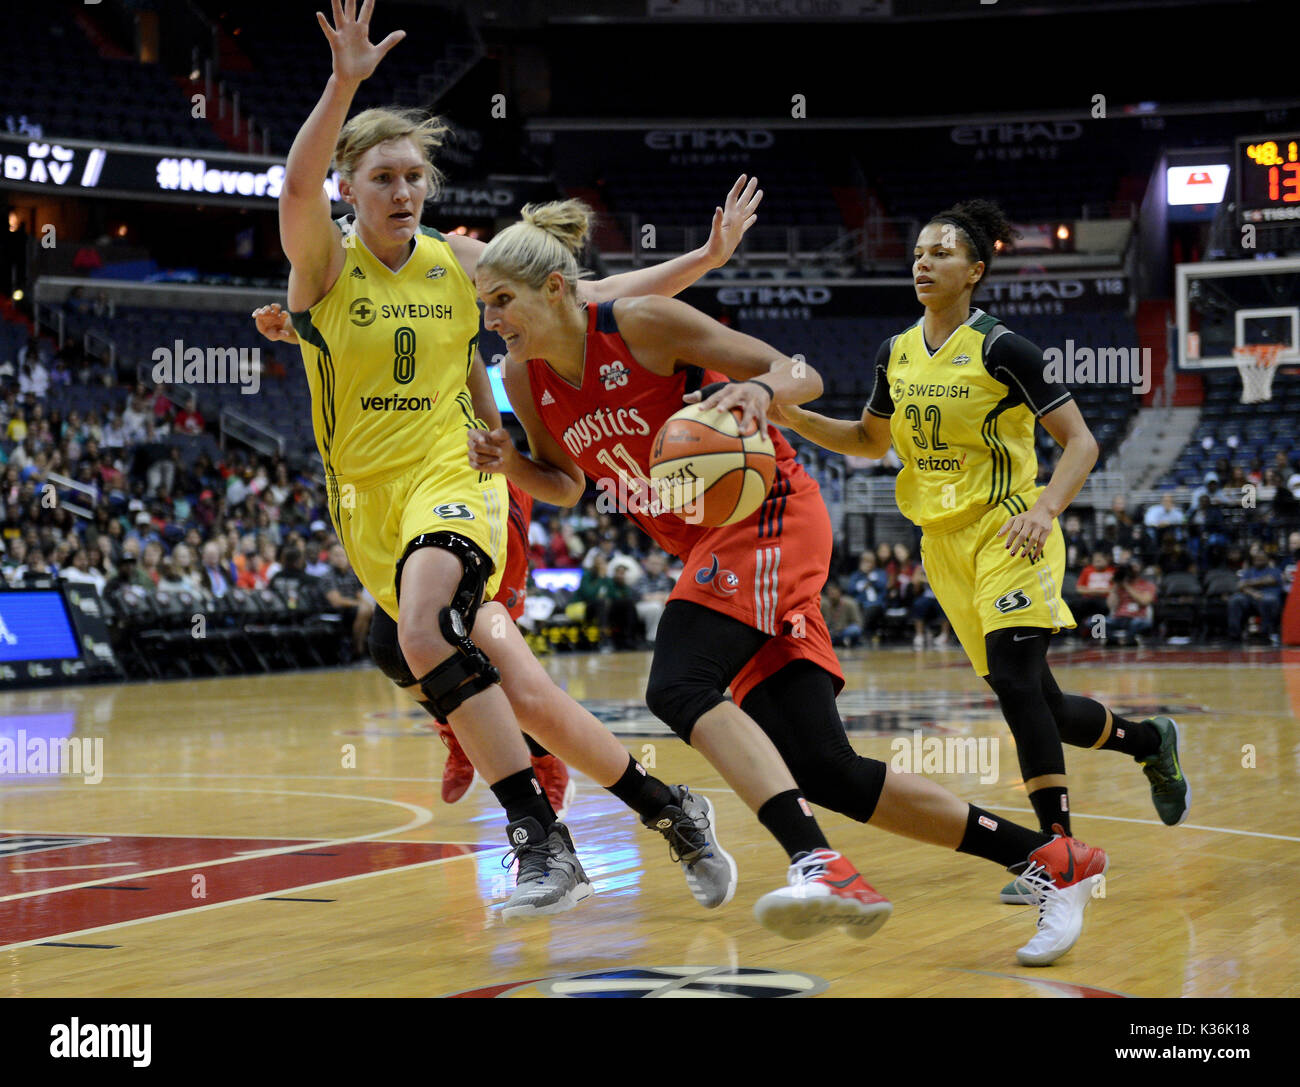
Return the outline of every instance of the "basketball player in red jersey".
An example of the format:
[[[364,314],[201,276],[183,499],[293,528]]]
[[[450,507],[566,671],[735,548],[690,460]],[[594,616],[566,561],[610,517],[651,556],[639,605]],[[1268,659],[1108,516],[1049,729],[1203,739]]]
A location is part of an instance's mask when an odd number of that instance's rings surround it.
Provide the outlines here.
[[[799,403],[821,395],[821,380],[810,368],[671,299],[647,298],[581,305],[576,298],[577,254],[589,229],[589,210],[576,201],[525,208],[523,221],[498,234],[479,258],[477,284],[487,326],[506,340],[505,385],[529,439],[531,457],[518,453],[504,429],[469,435],[470,464],[481,471],[504,472],[544,502],[573,506],[585,492],[585,476],[622,492],[624,508],[657,543],[686,564],[661,618],[646,696],[648,707],[711,762],[791,856],[788,886],[760,897],[754,912],[763,925],[796,940],[827,926],[844,926],[852,935],[867,936],[887,918],[891,906],[828,844],[809,808],[809,800],[881,828],[990,859],[1022,873],[1043,890],[1037,933],[1017,954],[1025,965],[1046,965],[1067,952],[1079,935],[1088,894],[1107,865],[1105,853],[1069,838],[1035,832],[975,808],[919,775],[888,774],[884,763],[858,756],[849,745],[834,700],[844,681],[817,603],[833,546],[829,518],[815,481],[798,465],[786,440],[769,427],[777,453],[776,480],[758,511],[737,525],[715,528],[693,525],[658,505],[645,475],[655,434],[689,395],[709,408],[740,409],[742,431],[752,422],[765,427],[769,403]]]

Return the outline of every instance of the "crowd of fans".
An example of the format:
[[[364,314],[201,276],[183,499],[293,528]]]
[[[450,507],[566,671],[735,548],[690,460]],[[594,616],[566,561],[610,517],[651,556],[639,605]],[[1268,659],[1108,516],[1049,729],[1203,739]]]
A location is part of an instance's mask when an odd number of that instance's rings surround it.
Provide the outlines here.
[[[121,387],[104,413],[52,410],[59,385],[110,380],[78,354],[51,358],[47,346],[34,338],[12,362],[0,362],[0,526],[5,537],[0,569],[8,585],[21,586],[55,578],[92,585],[108,598],[125,585],[149,591],[188,591],[216,601],[232,590],[274,589],[282,597],[338,613],[344,620],[343,660],[362,654],[374,602],[360,585],[327,521],[326,498],[317,463],[217,448],[195,399],[162,386]],[[1119,497],[1095,534],[1086,531],[1078,513],[1063,518],[1070,576],[1063,591],[1084,635],[1121,643],[1162,635],[1278,639],[1280,611],[1300,554],[1300,469],[1281,453],[1273,464],[1217,465],[1183,507],[1170,495],[1135,515]],[[603,651],[653,645],[660,615],[681,567],[625,517],[601,510],[593,499],[570,511],[538,507],[529,533],[531,567],[582,568],[577,590],[548,592],[531,585],[523,625],[532,631],[566,623],[590,628]],[[821,604],[837,646],[911,640],[916,648],[947,645],[951,631],[912,546],[882,543],[828,583]],[[1187,601],[1199,594],[1201,618],[1188,633],[1164,630],[1162,600]],[[895,465],[881,461],[862,469],[891,472]]]
[[[1169,493],[1134,517],[1124,496],[1116,496],[1096,535],[1086,531],[1079,513],[1069,513],[1061,522],[1067,551],[1067,577],[1061,593],[1078,621],[1078,636],[1120,646],[1161,638],[1180,645],[1192,640],[1237,643],[1253,640],[1279,645],[1281,612],[1300,560],[1300,471],[1281,453],[1270,467],[1257,463],[1245,470],[1224,464],[1209,472],[1184,508]],[[836,645],[875,644],[910,633],[915,648],[946,645],[950,631],[921,567],[906,543],[884,544],[860,556],[856,570],[829,581],[821,604]]]

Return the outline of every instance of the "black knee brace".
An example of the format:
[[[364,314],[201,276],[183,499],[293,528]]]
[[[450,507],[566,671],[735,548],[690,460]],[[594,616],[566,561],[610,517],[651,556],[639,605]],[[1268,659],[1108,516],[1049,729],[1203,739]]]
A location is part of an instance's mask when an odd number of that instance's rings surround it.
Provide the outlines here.
[[[417,685],[417,680],[409,668],[400,648],[397,623],[381,607],[376,607],[371,622],[367,641],[371,658],[384,674],[400,687],[407,688]]]
[[[500,673],[469,635],[481,601],[484,587],[493,570],[493,564],[475,543],[453,532],[424,533],[410,542],[397,566],[396,576],[399,594],[402,569],[407,558],[416,550],[423,547],[440,547],[453,553],[462,563],[463,575],[453,595],[450,606],[440,610],[438,619],[441,635],[459,651],[416,681],[437,713],[439,720],[443,720],[468,699],[500,681]]]

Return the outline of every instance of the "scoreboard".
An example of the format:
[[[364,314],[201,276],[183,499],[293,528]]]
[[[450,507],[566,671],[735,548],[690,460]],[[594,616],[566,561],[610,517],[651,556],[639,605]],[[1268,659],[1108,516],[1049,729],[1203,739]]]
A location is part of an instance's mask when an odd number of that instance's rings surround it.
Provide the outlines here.
[[[1237,178],[1237,205],[1241,223],[1300,223],[1300,133],[1290,133],[1238,138],[1235,171]]]

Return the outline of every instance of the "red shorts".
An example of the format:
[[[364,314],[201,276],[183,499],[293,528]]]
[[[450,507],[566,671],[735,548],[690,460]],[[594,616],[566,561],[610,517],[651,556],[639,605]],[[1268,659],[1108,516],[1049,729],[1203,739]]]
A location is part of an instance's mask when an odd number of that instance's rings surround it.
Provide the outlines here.
[[[732,697],[739,706],[754,687],[794,660],[810,660],[831,674],[838,694],[845,681],[820,609],[820,593],[829,575],[833,538],[829,515],[816,483],[800,468],[787,479],[777,482],[758,515],[736,525],[704,530],[683,560],[684,568],[669,599],[687,600],[739,620],[773,636],[731,681]]]
[[[500,588],[493,600],[504,605],[513,620],[518,621],[523,614],[529,565],[528,534],[533,502],[533,497],[513,483],[508,483],[509,507],[507,534],[507,558]]]

